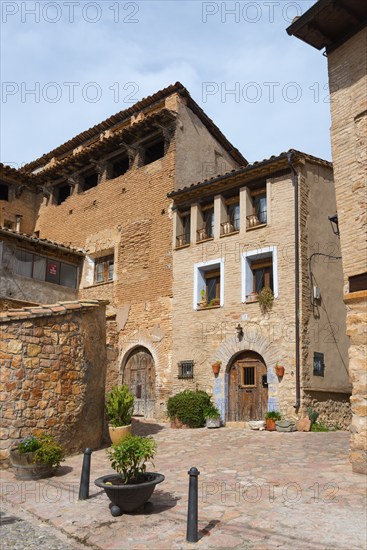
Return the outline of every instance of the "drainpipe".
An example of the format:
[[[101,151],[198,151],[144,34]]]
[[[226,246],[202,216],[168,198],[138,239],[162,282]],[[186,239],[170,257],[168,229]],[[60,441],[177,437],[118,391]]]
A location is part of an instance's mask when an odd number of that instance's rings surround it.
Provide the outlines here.
[[[295,329],[296,345],[295,351],[296,359],[296,399],[294,407],[297,411],[300,407],[300,342],[299,297],[299,218],[299,175],[292,163],[292,152],[287,152],[287,157],[288,163],[293,173],[294,195],[295,236],[295,315],[296,331]]]
[[[16,221],[16,225],[15,230],[17,233],[20,233],[20,227],[22,216],[23,215],[17,214],[15,216]]]

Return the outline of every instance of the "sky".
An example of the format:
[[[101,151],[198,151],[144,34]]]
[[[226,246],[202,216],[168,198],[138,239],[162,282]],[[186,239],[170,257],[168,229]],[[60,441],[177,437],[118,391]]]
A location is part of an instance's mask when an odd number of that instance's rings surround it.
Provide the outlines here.
[[[328,91],[327,60],[319,51],[286,34],[286,30],[295,16],[303,13],[316,2],[305,0],[292,1],[283,0],[222,2],[193,0],[79,1],[1,1],[1,162],[19,168],[115,113],[179,80],[233,145],[252,163],[292,148],[330,160],[330,115]]]

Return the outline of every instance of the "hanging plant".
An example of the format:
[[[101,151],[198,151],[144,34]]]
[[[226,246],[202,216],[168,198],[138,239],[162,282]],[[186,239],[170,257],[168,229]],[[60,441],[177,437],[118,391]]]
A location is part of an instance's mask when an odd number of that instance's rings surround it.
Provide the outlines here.
[[[271,310],[273,305],[274,297],[273,291],[268,287],[264,287],[260,292],[258,296],[259,305],[262,313],[264,314]]]

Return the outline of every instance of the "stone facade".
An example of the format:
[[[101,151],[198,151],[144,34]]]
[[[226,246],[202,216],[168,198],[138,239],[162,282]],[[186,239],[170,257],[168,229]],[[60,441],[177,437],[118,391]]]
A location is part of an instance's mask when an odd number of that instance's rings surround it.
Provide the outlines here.
[[[367,289],[353,293],[349,292],[349,279],[366,271],[366,233],[367,213],[366,208],[367,186],[367,60],[366,55],[367,27],[358,33],[328,56],[332,122],[331,133],[332,147],[335,175],[335,184],[343,261],[344,277],[344,297],[347,308],[347,329],[351,342],[349,352],[349,367],[353,384],[353,394],[351,401],[353,415],[351,444],[352,448],[351,456],[352,466],[355,472],[367,474],[367,376],[366,371],[367,343]]]
[[[173,363],[171,384],[172,394],[186,388],[206,390],[213,394],[224,419],[228,418],[228,411],[231,407],[228,398],[229,372],[236,357],[248,351],[256,352],[263,360],[267,368],[268,410],[280,410],[282,416],[295,417],[304,415],[306,407],[312,405],[320,414],[320,421],[348,428],[350,421],[349,399],[351,388],[346,367],[347,361],[348,339],[345,334],[345,307],[342,300],[342,272],[339,243],[331,230],[327,216],[336,209],[331,167],[329,163],[298,153],[297,168],[299,175],[300,283],[301,362],[300,367],[301,407],[295,410],[296,394],[295,324],[295,276],[294,189],[293,177],[285,155],[272,163],[268,161],[260,174],[261,165],[234,172],[224,178],[215,178],[195,190],[189,187],[171,195],[174,202],[174,236],[179,230],[181,213],[191,203],[191,228],[190,243],[173,251]],[[261,312],[258,301],[249,301],[244,288],[248,284],[245,256],[266,254],[270,251],[272,255],[275,299],[271,311],[265,314]],[[206,269],[213,264],[220,272],[220,304],[202,308],[198,307],[200,293],[196,287],[195,270]],[[248,228],[248,218],[253,212],[249,199],[250,191],[262,180],[266,190],[267,218],[266,224]],[[201,226],[200,205],[212,201],[214,208],[214,237],[204,242],[197,242],[197,231]],[[230,234],[223,233],[221,224],[227,220],[226,203],[229,193],[238,197],[240,228]],[[315,376],[313,369],[314,352],[324,353],[325,371],[323,377]],[[179,375],[179,363],[193,360],[194,378],[183,379]],[[312,253],[339,256],[339,261],[317,256],[312,266],[312,284],[310,285],[309,259]],[[322,300],[316,300],[311,307],[310,293],[316,285],[320,287]],[[222,365],[219,375],[214,377],[210,364],[219,359]],[[285,375],[281,378],[275,374],[276,362],[285,367]],[[244,334],[239,338],[236,328],[239,324]]]
[[[83,298],[108,300],[107,313],[107,390],[126,379],[130,355],[139,348],[144,348],[154,362],[155,418],[164,418],[166,400],[171,391],[170,387],[172,344],[172,215],[167,194],[182,185],[203,179],[203,170],[226,171],[247,163],[189,96],[182,86],[176,85],[141,102],[142,107],[136,106],[117,116],[121,118],[121,123],[104,122],[104,128],[87,137],[74,138],[75,147],[61,148],[25,167],[28,171],[37,169],[46,189],[34,229],[49,239],[84,249],[86,256],[78,295]],[[98,258],[113,255],[113,277],[108,280],[96,283],[95,271]],[[164,140],[164,154],[152,162],[146,163],[146,143],[158,137]],[[116,155],[129,155],[129,168],[124,174],[114,177],[110,169]],[[98,185],[83,191],[83,176],[93,170],[98,172]],[[71,188],[70,196],[61,202],[58,195],[60,186],[69,184]]]
[[[367,376],[366,372],[367,342],[367,309],[366,234],[367,212],[366,204],[367,168],[367,58],[366,54],[367,28],[366,24],[367,12],[366,4],[347,2],[341,10],[334,2],[318,2],[301,17],[296,19],[287,30],[288,34],[293,35],[319,50],[325,48],[328,60],[328,68],[332,125],[331,130],[332,155],[334,168],[338,226],[339,226],[344,279],[344,300],[347,310],[347,333],[350,337],[349,358],[349,370],[353,388],[351,400],[353,417],[352,421],[351,456],[353,472],[367,474]]]
[[[51,306],[17,309],[0,313],[0,349],[2,418],[0,460],[6,465],[11,445],[26,435],[48,433],[60,440],[68,453],[80,452],[87,447],[98,448],[101,444],[104,419],[105,355],[105,346],[100,344],[105,341],[105,303],[96,301],[60,303]]]

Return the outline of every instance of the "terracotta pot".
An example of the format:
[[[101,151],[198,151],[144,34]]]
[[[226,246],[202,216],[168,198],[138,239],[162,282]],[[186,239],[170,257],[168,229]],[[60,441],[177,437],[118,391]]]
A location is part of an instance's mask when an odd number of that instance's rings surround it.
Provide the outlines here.
[[[233,232],[234,232],[234,228],[232,224],[229,222],[225,222],[223,225],[223,234],[229,234]]]
[[[278,377],[283,377],[284,375],[285,370],[284,366],[277,366],[276,369],[276,373]]]
[[[276,428],[275,419],[271,418],[267,418],[266,421],[266,430],[269,431],[276,431]]]
[[[109,431],[109,434],[112,444],[118,443],[121,440],[125,438],[129,435],[131,434],[131,424],[129,425],[116,427],[110,426],[108,427]]]
[[[212,367],[214,375],[218,375],[220,371],[221,365],[219,363],[216,363],[212,364]]]

